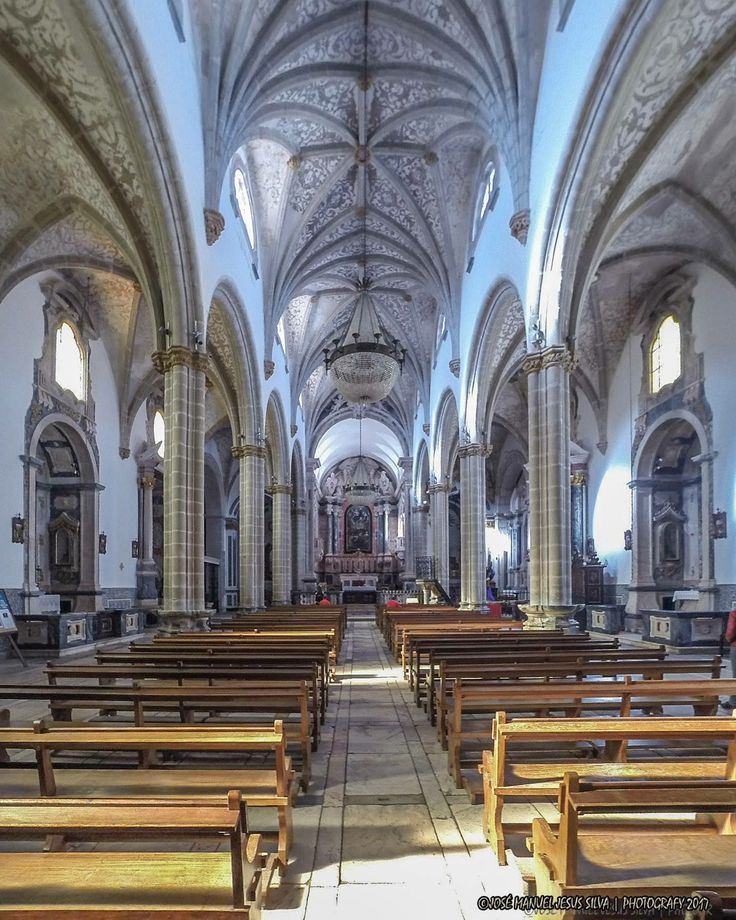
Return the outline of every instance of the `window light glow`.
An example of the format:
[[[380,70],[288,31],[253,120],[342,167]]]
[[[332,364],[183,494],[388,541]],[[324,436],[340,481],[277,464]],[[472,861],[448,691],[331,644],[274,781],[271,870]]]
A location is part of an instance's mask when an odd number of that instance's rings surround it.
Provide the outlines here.
[[[163,415],[160,411],[156,411],[153,420],[153,433],[154,441],[158,446],[158,452],[160,457],[164,458],[165,442],[165,424]]]
[[[650,349],[650,387],[652,393],[657,393],[666,385],[675,381],[681,375],[681,343],[680,324],[670,315],[662,319]]]
[[[69,390],[80,400],[85,397],[84,378],[84,362],[81,348],[74,330],[68,322],[62,322],[57,331],[55,357],[55,380],[64,389]]]
[[[495,188],[495,182],[496,170],[495,166],[492,165],[486,177],[482,193],[480,212],[479,216],[482,218],[486,213],[490,205],[492,196]]]
[[[255,228],[254,219],[251,201],[246,182],[244,172],[240,169],[236,169],[234,175],[234,187],[236,200],[238,205],[239,213],[245,227],[246,233],[251,247],[255,248]]]

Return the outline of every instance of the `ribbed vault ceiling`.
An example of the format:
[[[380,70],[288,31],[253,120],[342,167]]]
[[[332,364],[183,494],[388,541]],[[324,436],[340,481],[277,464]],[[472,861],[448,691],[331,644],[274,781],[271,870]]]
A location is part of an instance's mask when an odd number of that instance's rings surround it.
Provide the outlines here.
[[[345,329],[353,308],[355,279],[361,271],[364,236],[379,318],[385,333],[406,345],[410,389],[427,395],[438,310],[444,312],[453,333],[457,328],[457,311],[479,181],[494,145],[503,156],[517,207],[527,205],[529,134],[549,5],[548,0],[528,4],[508,0],[370,0],[366,33],[364,0],[222,0],[215,12],[211,0],[193,0],[203,68],[203,88],[209,163],[216,164],[207,194],[214,203],[236,152],[245,159],[256,212],[259,266],[264,285],[267,330],[272,334],[281,315],[295,397],[321,362],[323,346]]]

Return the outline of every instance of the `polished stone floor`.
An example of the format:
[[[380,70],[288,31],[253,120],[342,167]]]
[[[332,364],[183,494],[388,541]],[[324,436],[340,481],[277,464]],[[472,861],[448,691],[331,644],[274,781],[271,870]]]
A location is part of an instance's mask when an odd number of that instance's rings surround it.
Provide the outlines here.
[[[319,751],[313,757],[313,780],[307,793],[299,796],[294,812],[294,850],[288,873],[271,895],[263,920],[471,920],[516,920],[527,915],[512,911],[480,911],[476,904],[481,895],[521,894],[521,876],[515,867],[498,867],[481,832],[482,805],[472,806],[463,790],[457,790],[448,773],[446,760],[423,710],[418,709],[374,622],[374,608],[351,608],[348,631]],[[25,671],[11,658],[0,665],[0,681],[24,683],[46,682],[42,664],[35,662]],[[13,723],[25,723],[44,714],[43,704],[18,702],[10,704]],[[528,819],[540,813],[533,805],[515,805]]]

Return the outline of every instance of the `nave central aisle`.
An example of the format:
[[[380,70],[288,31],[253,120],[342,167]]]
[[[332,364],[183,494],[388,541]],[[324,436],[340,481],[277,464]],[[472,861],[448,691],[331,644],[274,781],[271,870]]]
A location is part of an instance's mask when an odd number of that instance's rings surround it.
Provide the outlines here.
[[[357,920],[361,917],[400,920],[411,916],[431,920],[466,920],[497,915],[477,909],[478,896],[521,892],[521,879],[515,867],[499,867],[481,832],[482,806],[470,806],[466,792],[456,789],[447,771],[446,759],[422,710],[418,710],[373,621],[373,608],[351,607],[349,625],[323,740],[313,762],[313,779],[309,794],[301,796],[294,811],[294,857],[280,888],[272,892],[268,920]],[[524,915],[506,910],[498,920],[517,920]]]

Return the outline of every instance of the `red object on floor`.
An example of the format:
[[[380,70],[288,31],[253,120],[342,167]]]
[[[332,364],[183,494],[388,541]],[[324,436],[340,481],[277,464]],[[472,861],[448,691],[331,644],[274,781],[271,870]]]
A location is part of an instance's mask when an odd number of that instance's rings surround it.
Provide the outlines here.
[[[400,603],[394,599],[390,599],[386,604],[386,608],[397,609],[401,607]]]
[[[499,619],[502,618],[502,606],[500,602],[491,602],[487,604],[491,618],[495,618]]]
[[[331,606],[331,602],[327,599],[323,599],[319,602],[319,606]]]

